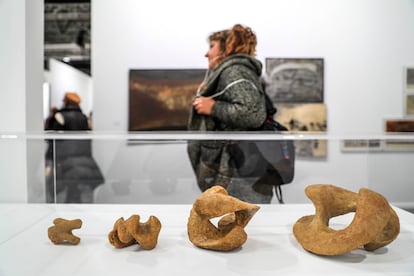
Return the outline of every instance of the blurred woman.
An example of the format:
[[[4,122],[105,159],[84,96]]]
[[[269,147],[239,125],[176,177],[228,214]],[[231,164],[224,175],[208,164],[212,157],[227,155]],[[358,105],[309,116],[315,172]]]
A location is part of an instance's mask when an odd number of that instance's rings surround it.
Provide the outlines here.
[[[189,131],[242,131],[259,129],[267,117],[264,93],[261,85],[262,63],[255,58],[257,41],[255,33],[247,26],[236,24],[232,28],[212,33],[208,38],[209,49],[205,56],[208,60],[208,71],[205,79],[201,84],[192,105],[188,127]],[[231,141],[211,141],[200,140],[188,142],[188,152],[191,164],[196,176],[199,187],[203,191],[215,185],[225,186],[230,195],[237,197],[242,200],[258,203],[269,203],[273,195],[273,186],[265,184],[261,187],[257,187],[257,183],[249,177],[240,178],[235,175],[235,161],[241,161],[237,151],[235,151]]]

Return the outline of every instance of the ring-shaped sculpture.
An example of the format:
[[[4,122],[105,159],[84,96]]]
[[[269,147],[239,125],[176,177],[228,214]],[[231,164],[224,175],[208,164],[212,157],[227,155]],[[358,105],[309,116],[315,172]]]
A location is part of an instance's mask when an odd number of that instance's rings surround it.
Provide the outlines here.
[[[398,235],[400,230],[399,218],[386,199],[378,193],[366,188],[361,188],[357,194],[353,192],[333,185],[323,184],[309,185],[305,190],[306,195],[313,203],[315,207],[315,215],[301,217],[293,226],[293,234],[303,248],[313,253],[321,255],[338,255],[346,253],[363,246],[365,250],[372,251],[382,247],[394,241]],[[351,212],[355,212],[354,217],[350,225],[345,228],[340,230],[336,230],[329,227],[329,220],[334,217],[346,214]]]

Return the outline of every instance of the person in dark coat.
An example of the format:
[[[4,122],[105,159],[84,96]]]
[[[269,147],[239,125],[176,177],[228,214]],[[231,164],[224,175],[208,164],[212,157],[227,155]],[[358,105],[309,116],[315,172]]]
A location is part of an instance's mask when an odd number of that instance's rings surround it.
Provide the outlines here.
[[[255,58],[257,41],[254,32],[248,27],[236,23],[232,28],[212,33],[209,37],[209,49],[206,55],[209,63],[208,72],[205,79],[198,90],[191,109],[188,127],[188,131],[244,131],[257,129],[264,123],[267,115],[266,111],[265,98],[261,83],[262,63]],[[200,140],[188,142],[187,149],[190,161],[195,174],[199,188],[204,191],[214,185],[224,186],[231,195],[245,201],[257,203],[269,203],[273,197],[272,186],[258,183],[261,187],[254,186],[256,181],[247,176],[239,177],[235,174],[234,160],[237,156],[237,152],[232,152],[232,141],[213,141]]]
[[[92,156],[92,148],[90,139],[79,139],[73,140],[59,139],[48,140],[48,146],[45,158],[46,160],[46,202],[50,203],[54,202],[77,203],[89,203],[93,202],[93,191],[96,187],[104,182],[104,178],[100,170]],[[56,112],[49,120],[44,130],[65,131],[85,131],[90,130],[87,117],[83,114],[79,105],[81,100],[78,94],[73,92],[66,92],[64,98],[64,103],[62,108]],[[56,184],[55,179],[54,172],[56,172]]]

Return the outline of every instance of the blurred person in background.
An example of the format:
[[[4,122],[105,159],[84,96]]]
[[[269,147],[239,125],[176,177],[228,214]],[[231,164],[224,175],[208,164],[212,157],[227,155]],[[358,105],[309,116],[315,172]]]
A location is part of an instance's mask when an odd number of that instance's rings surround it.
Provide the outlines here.
[[[93,192],[96,187],[104,182],[104,178],[97,164],[92,156],[92,147],[90,139],[74,139],[72,140],[64,139],[47,140],[48,146],[45,157],[46,161],[46,203],[93,203]],[[62,108],[55,111],[47,121],[45,126],[45,130],[61,131],[86,131],[90,130],[87,117],[82,111],[80,107],[81,98],[76,92],[67,92],[64,97]]]

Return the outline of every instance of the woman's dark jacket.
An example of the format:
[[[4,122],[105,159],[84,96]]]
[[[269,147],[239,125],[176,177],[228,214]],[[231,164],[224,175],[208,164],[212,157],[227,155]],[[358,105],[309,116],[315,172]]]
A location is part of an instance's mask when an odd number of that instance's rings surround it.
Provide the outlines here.
[[[201,115],[196,112],[194,108],[190,111],[190,117],[188,127],[189,131],[242,131],[255,129],[261,126],[265,120],[266,116],[265,99],[261,87],[260,79],[262,71],[262,66],[261,62],[247,55],[241,54],[229,56],[210,73],[203,89],[199,94],[199,96],[209,97],[213,96],[216,101],[212,110],[211,116]],[[203,191],[214,185],[219,185],[226,187],[229,183],[233,174],[232,169],[231,155],[229,153],[229,145],[232,141],[209,141],[200,140],[196,141],[189,141],[187,149],[192,167],[195,173],[201,190]],[[226,89],[224,93],[214,96],[219,92],[224,90]]]
[[[73,140],[59,139],[48,141],[48,148],[46,154],[46,162],[53,163],[55,159],[57,190],[62,189],[66,186],[74,184],[84,184],[89,185],[93,188],[102,183],[104,180],[100,170],[92,156],[92,148],[90,140],[82,139]],[[45,128],[46,130],[79,131],[85,131],[90,129],[88,123],[87,117],[82,112],[78,105],[68,105],[56,113],[51,119],[49,123]]]

